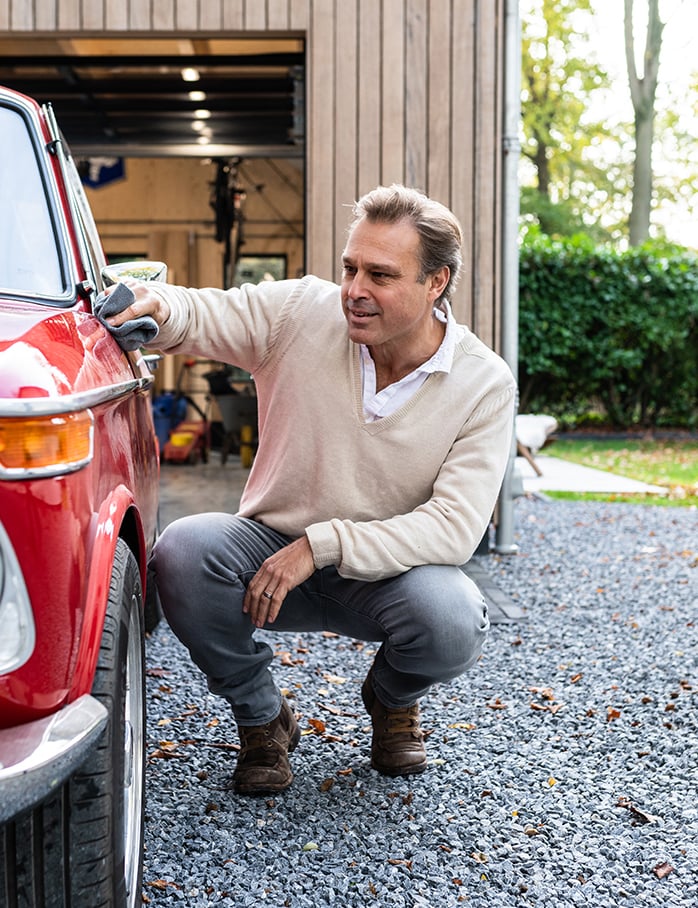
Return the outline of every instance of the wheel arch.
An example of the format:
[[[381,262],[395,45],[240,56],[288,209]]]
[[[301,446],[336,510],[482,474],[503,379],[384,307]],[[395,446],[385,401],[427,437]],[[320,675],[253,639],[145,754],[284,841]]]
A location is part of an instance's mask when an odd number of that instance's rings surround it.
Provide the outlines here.
[[[97,516],[92,548],[83,617],[83,624],[75,664],[75,669],[69,694],[67,698],[68,702],[91,690],[99,653],[110,585],[111,574],[118,538],[123,539],[133,554],[138,565],[144,602],[145,595],[147,560],[147,550],[142,522],[131,491],[121,484],[104,501]]]

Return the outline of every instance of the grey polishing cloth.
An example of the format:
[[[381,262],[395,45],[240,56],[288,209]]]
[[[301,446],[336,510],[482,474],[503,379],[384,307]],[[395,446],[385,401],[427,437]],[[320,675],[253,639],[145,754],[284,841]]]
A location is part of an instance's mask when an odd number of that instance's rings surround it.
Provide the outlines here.
[[[134,302],[135,296],[131,289],[125,284],[117,283],[114,288],[108,295],[103,292],[97,297],[94,307],[94,313],[118,342],[122,349],[132,351],[153,340],[159,332],[159,328],[155,320],[149,316],[145,316],[129,320],[119,327],[115,327],[109,324],[105,319],[122,311]]]

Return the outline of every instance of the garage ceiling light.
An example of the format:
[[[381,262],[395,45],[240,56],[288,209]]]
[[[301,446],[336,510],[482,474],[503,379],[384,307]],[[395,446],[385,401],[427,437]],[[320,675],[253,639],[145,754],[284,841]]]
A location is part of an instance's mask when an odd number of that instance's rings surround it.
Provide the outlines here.
[[[199,81],[200,77],[198,70],[192,67],[187,67],[181,70],[182,79],[187,82],[195,82]]]

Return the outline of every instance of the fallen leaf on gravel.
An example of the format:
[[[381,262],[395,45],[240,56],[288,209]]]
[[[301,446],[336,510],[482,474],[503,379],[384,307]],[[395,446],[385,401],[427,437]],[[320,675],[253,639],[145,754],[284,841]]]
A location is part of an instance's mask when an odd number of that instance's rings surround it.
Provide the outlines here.
[[[658,823],[660,822],[660,818],[645,811],[636,806],[632,800],[620,795],[617,802],[617,806],[628,809],[634,817],[644,824]]]
[[[339,776],[348,776],[352,774],[354,769],[350,768],[345,769],[336,771]]]
[[[388,863],[394,866],[404,866],[411,870],[412,868],[412,861],[408,859],[401,859],[389,858]]]
[[[478,863],[484,864],[488,862],[488,858],[484,853],[475,851],[471,854],[471,858]]]
[[[328,778],[322,781],[319,787],[321,792],[326,792],[332,789],[336,781],[332,778]]]
[[[311,718],[307,720],[309,724],[316,733],[320,734],[324,734],[326,730],[326,724],[320,720]]]
[[[580,681],[583,677],[583,673],[579,672],[571,677],[570,679],[570,683],[574,684]]]
[[[476,727],[473,723],[463,722],[458,722],[451,724],[447,727],[453,729],[457,729],[472,730],[476,728]]]
[[[173,673],[169,670],[166,670],[162,668],[156,667],[146,669],[146,675],[153,677],[165,677]]]
[[[149,755],[149,759],[162,758],[168,759],[171,758],[176,758],[187,759],[186,755],[175,752],[178,746],[179,746],[177,742],[167,741],[161,741],[159,747]]]
[[[168,880],[156,879],[158,880],[150,881],[146,882],[146,885],[158,889],[163,890],[169,887],[180,890],[181,886],[173,882],[167,881]]]
[[[528,689],[533,693],[539,693],[543,699],[553,701],[554,697],[553,689],[549,687],[532,687]]]
[[[343,677],[329,673],[323,671],[322,676],[326,682],[333,684],[342,684],[346,683],[347,679]]]
[[[321,633],[321,636],[328,639],[335,639],[340,637],[337,633],[326,631],[325,631]]]
[[[662,879],[666,877],[675,870],[668,862],[664,862],[656,865],[653,869],[654,874],[656,875],[658,879]]]
[[[321,703],[317,705],[322,709],[323,709],[331,713],[332,715],[339,716],[342,714],[341,709],[335,706],[330,705]]]
[[[307,852],[318,850],[318,844],[312,841],[309,841],[303,845],[302,851]]]
[[[614,721],[616,719],[620,718],[621,714],[621,711],[617,709],[612,707],[607,707],[607,721],[610,722]]]
[[[493,701],[489,702],[485,705],[490,709],[497,710],[507,709],[508,705],[504,703],[498,697]]]

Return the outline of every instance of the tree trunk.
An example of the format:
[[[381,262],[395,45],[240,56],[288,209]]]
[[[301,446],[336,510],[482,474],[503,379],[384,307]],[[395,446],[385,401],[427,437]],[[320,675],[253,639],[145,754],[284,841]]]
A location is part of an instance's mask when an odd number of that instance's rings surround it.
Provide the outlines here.
[[[652,150],[654,131],[655,101],[663,26],[659,18],[658,0],[648,0],[648,20],[643,65],[643,76],[639,76],[636,65],[633,31],[633,14],[634,0],[624,0],[624,22],[626,59],[630,90],[634,111],[635,133],[635,157],[633,167],[633,183],[632,206],[629,224],[629,241],[631,246],[641,245],[649,236],[652,190]]]

